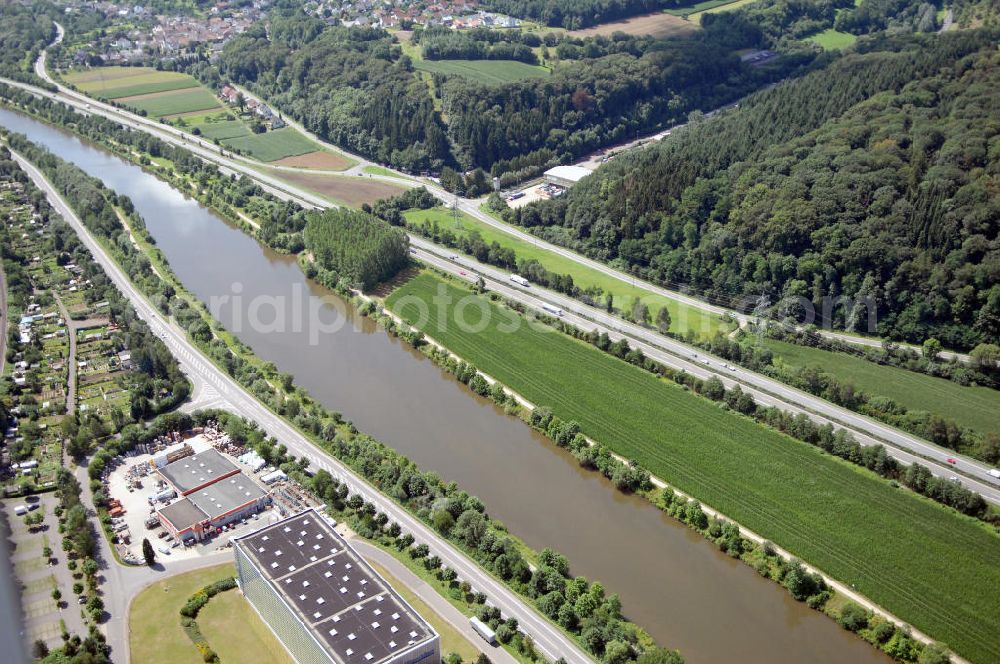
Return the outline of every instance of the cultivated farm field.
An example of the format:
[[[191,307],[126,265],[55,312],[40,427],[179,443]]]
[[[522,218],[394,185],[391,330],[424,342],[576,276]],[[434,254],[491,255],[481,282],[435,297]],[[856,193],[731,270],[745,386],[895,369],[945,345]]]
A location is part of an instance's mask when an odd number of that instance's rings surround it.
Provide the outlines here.
[[[568,32],[572,37],[583,38],[604,35],[610,35],[616,32],[622,32],[630,35],[643,36],[649,35],[660,38],[688,35],[697,29],[697,24],[687,21],[679,16],[664,12],[654,12],[649,14],[608,22],[587,28]]]
[[[852,383],[866,393],[888,397],[909,409],[935,413],[953,419],[983,434],[990,431],[1000,433],[1000,391],[978,386],[963,386],[953,381],[890,366],[879,365],[860,357],[769,339],[763,343],[787,364],[795,367],[816,366],[843,381]]]
[[[91,69],[73,71],[64,74],[63,78],[83,92],[97,96],[113,99],[137,95],[197,87],[198,83],[193,77],[182,73],[162,71],[144,67],[100,67]]]
[[[423,60],[414,60],[414,68],[426,72],[460,76],[485,83],[500,84],[512,82],[530,78],[537,78],[549,75],[549,70],[543,67],[510,60]]]
[[[212,93],[201,87],[196,87],[118,98],[119,102],[139,110],[145,111],[148,116],[155,117],[174,115],[196,111],[222,110],[221,105]]]
[[[479,332],[465,333],[453,318],[453,306],[464,297],[477,297],[426,272],[397,289],[386,303],[405,319],[413,320],[421,308],[412,300],[397,308],[402,298],[409,295],[426,304],[429,317],[423,330],[461,356],[539,405],[550,406],[558,417],[579,422],[584,432],[625,457],[634,459],[654,473],[837,578],[974,661],[1000,661],[1000,549],[1000,538],[981,524],[828,455],[818,449],[778,433],[560,333],[520,325],[516,332],[500,332],[498,325],[512,320],[513,313],[482,301],[480,306],[463,306],[463,320]],[[440,285],[452,299],[442,308],[430,304]],[[492,318],[481,326],[483,312]]]
[[[365,203],[372,204],[379,199],[390,198],[403,192],[406,188],[385,182],[368,178],[281,171],[273,173],[275,176],[291,184],[305,188],[327,198],[332,201],[357,208]]]
[[[292,156],[301,155],[316,151],[317,145],[292,127],[286,127],[279,129],[259,134],[248,134],[227,139],[223,141],[229,147],[243,151],[252,157],[261,161],[268,162]]]

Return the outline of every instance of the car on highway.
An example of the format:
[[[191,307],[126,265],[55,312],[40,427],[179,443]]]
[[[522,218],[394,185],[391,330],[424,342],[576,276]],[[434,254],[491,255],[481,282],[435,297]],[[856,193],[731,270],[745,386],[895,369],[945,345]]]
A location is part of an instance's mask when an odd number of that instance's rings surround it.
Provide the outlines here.
[[[954,465],[957,464],[957,460],[955,458],[949,457],[946,459],[947,463]]]

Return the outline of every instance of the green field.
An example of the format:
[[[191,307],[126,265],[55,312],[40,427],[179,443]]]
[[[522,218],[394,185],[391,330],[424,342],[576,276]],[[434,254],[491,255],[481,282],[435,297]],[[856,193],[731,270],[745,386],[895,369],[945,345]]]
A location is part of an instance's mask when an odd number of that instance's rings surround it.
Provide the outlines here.
[[[1000,391],[982,387],[966,387],[949,380],[894,367],[876,364],[860,357],[768,339],[764,344],[787,364],[796,367],[815,366],[843,381],[852,383],[864,393],[888,397],[911,410],[932,412],[950,418],[981,433],[992,431],[1000,433]]]
[[[546,77],[550,72],[545,67],[507,60],[429,60],[415,59],[413,63],[415,69],[432,73],[461,76],[473,80],[486,83],[499,84],[508,83],[535,77]]]
[[[136,95],[196,87],[200,84],[192,77],[183,73],[160,71],[143,67],[102,67],[88,70],[79,70],[66,73],[63,78],[74,85],[83,92],[112,99]]]
[[[221,661],[243,664],[294,664],[295,660],[278,640],[238,589],[234,589],[217,594],[199,613],[197,622],[210,647],[218,654]]]
[[[417,316],[422,302],[429,312],[425,332],[535,403],[550,406],[561,419],[579,421],[584,432],[647,469],[837,578],[972,660],[986,663],[1000,660],[1000,538],[986,527],[804,444],[759,425],[569,337],[523,325],[513,334],[498,329],[512,314],[426,273],[395,290],[386,303],[409,321]],[[463,303],[464,323],[476,327],[487,310],[493,318],[477,333],[463,332],[451,314],[457,300],[472,297]],[[429,304],[440,286],[453,299],[444,308]]]
[[[318,145],[289,126],[281,129],[259,134],[250,134],[245,136],[228,139],[223,141],[228,146],[245,152],[254,158],[266,162],[317,151]]]
[[[368,174],[396,177],[400,177],[397,173],[385,167],[374,165],[364,166],[362,171]]]
[[[137,595],[132,602],[129,613],[129,644],[131,661],[153,664],[199,664],[203,661],[196,648],[181,627],[179,611],[191,595],[200,588],[236,572],[232,562],[221,565],[194,571],[155,582]],[[241,631],[240,638],[250,638],[249,634]]]
[[[138,98],[123,102],[129,106],[146,112],[149,117],[159,117],[197,111],[221,109],[221,105],[211,92],[201,87],[196,88],[173,91],[157,95]]]
[[[196,127],[200,130],[201,135],[209,139],[215,139],[224,140],[238,138],[247,136],[251,133],[241,121],[237,120],[228,120],[230,121],[212,122],[194,124],[192,128]]]
[[[715,315],[666,297],[654,294],[622,281],[530,242],[513,236],[463,213],[460,227],[456,228],[451,211],[440,207],[427,210],[410,210],[404,213],[407,220],[413,222],[438,222],[440,228],[456,234],[466,235],[475,229],[488,244],[496,240],[501,246],[513,249],[519,259],[536,259],[551,272],[571,275],[576,285],[583,289],[596,286],[614,294],[615,305],[620,308],[628,308],[635,297],[639,297],[649,306],[653,319],[661,307],[666,306],[671,315],[671,332],[684,335],[690,329],[703,337],[710,338],[718,331],[727,331],[731,328]]]
[[[664,12],[671,15],[688,17],[692,21],[697,22],[694,17],[703,13],[722,11],[728,11],[753,2],[756,0],[703,0],[703,1],[679,7],[665,9]]]
[[[839,50],[845,48],[854,44],[857,39],[856,35],[837,31],[832,28],[808,37],[808,41],[815,43],[826,50]]]

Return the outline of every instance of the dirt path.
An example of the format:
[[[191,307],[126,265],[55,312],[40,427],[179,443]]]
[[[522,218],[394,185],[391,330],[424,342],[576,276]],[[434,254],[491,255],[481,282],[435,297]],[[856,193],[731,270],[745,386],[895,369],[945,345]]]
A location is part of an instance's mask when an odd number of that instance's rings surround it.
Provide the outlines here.
[[[76,334],[77,324],[71,319],[65,306],[58,294],[53,289],[52,294],[56,302],[62,317],[65,323],[66,332],[69,339],[68,372],[67,386],[66,413],[70,416],[73,412],[75,407],[76,389],[76,344],[77,346]]]
[[[2,376],[5,366],[5,362],[6,346],[8,334],[8,317],[7,294],[7,283],[2,260],[0,260],[0,376]]]

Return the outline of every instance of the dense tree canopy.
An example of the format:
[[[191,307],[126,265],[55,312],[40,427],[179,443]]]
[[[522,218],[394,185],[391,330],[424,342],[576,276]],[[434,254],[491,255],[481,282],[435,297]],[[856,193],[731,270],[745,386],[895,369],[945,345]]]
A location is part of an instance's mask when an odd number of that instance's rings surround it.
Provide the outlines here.
[[[368,213],[342,209],[332,209],[309,216],[304,232],[306,247],[314,256],[317,263],[324,269],[334,271],[352,282],[368,288],[395,275],[408,261],[409,240],[403,231]]]
[[[658,146],[626,158],[582,182],[563,199],[529,207],[511,217],[525,226],[553,226],[538,232],[603,259],[614,260],[662,282],[687,284],[704,294],[728,300],[767,292],[771,297],[802,296],[818,305],[824,296],[872,296],[879,307],[878,333],[921,343],[931,335],[948,345],[965,348],[1000,339],[1000,254],[997,247],[1000,212],[997,195],[1000,69],[991,34],[968,33],[933,38],[905,39],[895,52],[876,52],[844,58],[833,67],[753,98],[737,113],[693,127]],[[834,324],[850,327],[850,314],[836,309]],[[981,53],[960,57],[983,46]]]

